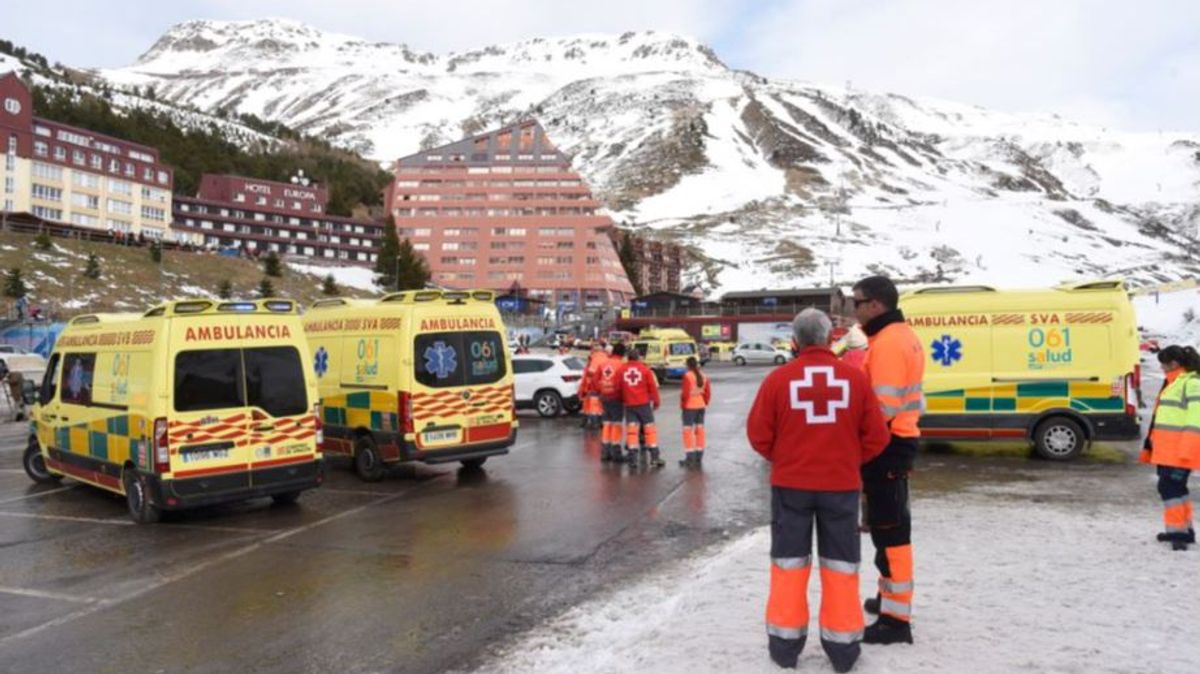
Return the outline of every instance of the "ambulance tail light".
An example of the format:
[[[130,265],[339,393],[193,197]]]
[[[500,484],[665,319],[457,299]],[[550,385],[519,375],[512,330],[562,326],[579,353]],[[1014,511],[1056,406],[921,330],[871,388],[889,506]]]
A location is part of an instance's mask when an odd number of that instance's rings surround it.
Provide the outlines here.
[[[165,473],[170,471],[169,447],[168,427],[166,418],[158,418],[154,421],[153,432],[154,458],[154,471],[158,473]]]
[[[413,416],[413,405],[411,393],[405,392],[400,392],[398,396],[397,410],[399,430],[403,433],[414,433],[415,423]]]
[[[1140,373],[1136,369],[1135,372],[1124,377],[1125,383],[1125,389],[1124,393],[1125,403],[1125,412],[1126,416],[1133,417],[1137,415],[1137,411],[1140,402],[1139,398],[1140,390],[1138,384],[1140,377]]]
[[[313,405],[313,413],[315,424],[315,441],[319,451],[324,451],[324,444],[323,425],[321,404],[318,402]]]

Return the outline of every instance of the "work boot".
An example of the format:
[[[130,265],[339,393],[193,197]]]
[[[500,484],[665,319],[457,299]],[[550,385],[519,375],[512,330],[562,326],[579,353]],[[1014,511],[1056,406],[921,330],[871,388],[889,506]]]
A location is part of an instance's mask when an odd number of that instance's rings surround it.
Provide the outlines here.
[[[660,468],[665,466],[665,462],[660,457],[660,453],[658,448],[651,448],[649,451],[650,460],[648,466],[656,468]]]
[[[850,644],[826,644],[823,642],[824,649],[835,671],[841,673],[849,672],[853,667],[859,657],[862,649],[858,643]]]
[[[682,459],[677,463],[681,466],[686,468],[690,468],[695,465],[694,452],[687,452],[684,459]]]
[[[611,453],[610,449],[608,445],[603,445],[601,450],[600,457],[600,461],[605,464],[611,460]]]
[[[880,611],[881,597],[878,593],[875,597],[865,599],[863,607],[866,612],[873,615],[878,615]]]
[[[773,662],[781,668],[796,668],[799,656],[803,650],[806,639],[803,637],[799,639],[784,639],[769,635],[769,653]]]
[[[1181,540],[1187,543],[1193,544],[1196,542],[1195,529],[1189,528],[1188,532],[1184,534],[1161,532],[1155,537],[1158,542],[1166,542],[1178,540]]]
[[[637,467],[639,462],[639,451],[637,450],[631,449],[627,451],[626,458],[626,462],[632,467]]]
[[[1172,551],[1184,551],[1188,550],[1188,541],[1181,539],[1176,539],[1172,541]]]
[[[887,645],[899,643],[913,644],[913,640],[910,623],[885,616],[881,616],[876,622],[865,629],[862,643]]]

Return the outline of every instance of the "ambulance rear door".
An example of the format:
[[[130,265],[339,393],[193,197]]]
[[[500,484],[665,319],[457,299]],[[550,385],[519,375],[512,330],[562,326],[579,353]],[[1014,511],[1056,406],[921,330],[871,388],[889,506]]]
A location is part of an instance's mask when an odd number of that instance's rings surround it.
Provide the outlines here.
[[[412,409],[416,445],[419,450],[428,451],[499,441],[510,436],[512,425],[512,394],[503,334],[498,328],[455,332],[419,332],[414,338],[413,364],[414,378]]]

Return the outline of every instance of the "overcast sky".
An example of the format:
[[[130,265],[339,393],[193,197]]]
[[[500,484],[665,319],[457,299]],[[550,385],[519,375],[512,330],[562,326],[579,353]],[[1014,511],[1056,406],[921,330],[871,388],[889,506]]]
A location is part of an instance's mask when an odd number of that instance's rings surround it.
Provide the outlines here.
[[[728,65],[770,77],[852,84],[857,89],[936,97],[1003,110],[1056,112],[1068,118],[1133,130],[1200,130],[1200,0],[738,0],[612,0],[577,2],[561,0],[455,0],[451,2],[396,0],[176,0],[172,1],[6,0],[0,36],[33,49],[52,59],[74,66],[113,67],[129,64],[173,24],[191,18],[246,19],[278,16],[296,19],[324,29],[440,53],[541,36],[653,29],[689,34],[711,45]]]

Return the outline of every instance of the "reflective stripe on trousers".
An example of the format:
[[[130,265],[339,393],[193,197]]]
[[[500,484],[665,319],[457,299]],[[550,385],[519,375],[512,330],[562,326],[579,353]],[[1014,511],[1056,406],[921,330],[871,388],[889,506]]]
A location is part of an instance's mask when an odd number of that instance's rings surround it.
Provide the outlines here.
[[[881,598],[880,613],[906,622],[911,619],[914,583],[913,582],[913,570],[912,547],[908,545],[889,547],[885,549],[888,566],[889,575],[879,579],[879,590]]]

